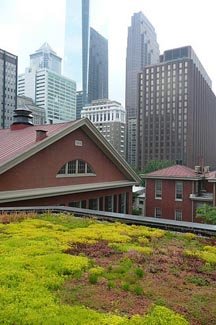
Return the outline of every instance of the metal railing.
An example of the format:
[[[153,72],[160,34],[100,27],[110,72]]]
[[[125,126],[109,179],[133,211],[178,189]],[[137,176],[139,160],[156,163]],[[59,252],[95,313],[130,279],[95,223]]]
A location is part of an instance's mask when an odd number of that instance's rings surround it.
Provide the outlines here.
[[[34,212],[39,214],[47,212],[58,213],[68,213],[78,217],[93,217],[99,220],[104,220],[114,222],[116,221],[121,222],[128,224],[144,225],[149,227],[153,227],[162,229],[183,232],[188,232],[195,233],[201,235],[212,236],[216,236],[216,225],[180,221],[158,218],[147,217],[134,215],[125,214],[110,212],[98,211],[94,210],[63,206],[35,206],[31,207],[8,207],[0,208],[0,213],[30,212]]]

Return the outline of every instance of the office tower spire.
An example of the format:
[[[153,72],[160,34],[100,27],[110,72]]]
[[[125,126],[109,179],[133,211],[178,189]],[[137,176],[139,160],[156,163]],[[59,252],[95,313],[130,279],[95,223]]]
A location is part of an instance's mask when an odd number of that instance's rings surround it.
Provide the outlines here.
[[[159,47],[157,42],[156,35],[154,28],[152,25],[142,12],[138,12],[132,16],[131,25],[128,29],[127,49],[126,68],[126,101],[127,123],[127,159],[130,164],[134,166],[136,165],[136,138],[137,116],[138,107],[137,105],[138,83],[138,73],[143,69],[145,65],[152,64],[159,62]]]
[[[33,69],[41,69],[45,68],[50,70],[56,73],[61,74],[61,62],[62,60],[50,46],[46,41],[41,47],[32,54],[30,56],[30,67]]]

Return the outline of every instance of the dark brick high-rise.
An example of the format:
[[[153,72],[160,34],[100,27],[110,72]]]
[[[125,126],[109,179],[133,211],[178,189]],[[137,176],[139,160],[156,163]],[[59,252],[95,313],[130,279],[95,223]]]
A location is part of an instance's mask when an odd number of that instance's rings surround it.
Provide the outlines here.
[[[208,165],[212,167],[216,167],[216,98],[211,88],[211,81],[192,48],[188,46],[180,48],[166,51],[160,58],[160,64],[152,65],[145,67],[139,75],[139,102],[137,144],[137,167],[143,169],[150,160],[177,160],[181,163],[190,167],[197,165]]]

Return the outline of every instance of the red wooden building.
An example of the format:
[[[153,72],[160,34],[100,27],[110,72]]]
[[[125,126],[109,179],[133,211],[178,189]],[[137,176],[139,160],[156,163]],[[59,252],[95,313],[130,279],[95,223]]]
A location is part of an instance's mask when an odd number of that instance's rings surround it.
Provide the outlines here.
[[[27,206],[50,205],[66,205],[105,211],[131,213],[132,203],[132,186],[140,181],[133,170],[92,124],[88,119],[84,119],[62,124],[34,126],[28,122],[29,118],[25,116],[27,112],[21,112],[27,122],[20,121],[20,116],[15,116],[17,121],[8,129],[0,130],[0,206]]]
[[[196,208],[204,203],[207,203],[214,206],[216,205],[216,172],[209,172],[208,167],[201,168],[200,166],[196,166],[194,170],[188,167],[180,165],[175,165],[170,167],[155,171],[142,176],[146,179],[146,198],[144,215],[151,217],[163,218],[181,221],[188,221],[192,222],[196,221]]]

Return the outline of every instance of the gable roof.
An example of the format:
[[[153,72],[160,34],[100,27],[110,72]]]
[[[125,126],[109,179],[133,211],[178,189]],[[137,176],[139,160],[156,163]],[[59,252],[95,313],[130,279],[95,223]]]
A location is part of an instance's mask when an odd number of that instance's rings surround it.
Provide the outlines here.
[[[80,128],[85,132],[88,136],[103,152],[129,180],[131,180],[137,183],[141,181],[135,172],[113,147],[102,135],[90,121],[90,120],[86,118],[70,122],[57,124],[29,126],[23,129],[18,130],[4,129],[0,130],[0,175],[40,151],[69,134]],[[40,141],[36,142],[36,130],[42,130],[47,131],[47,137]]]
[[[174,165],[163,169],[157,170],[147,174],[143,175],[144,178],[159,178],[170,179],[168,178],[175,179],[199,179],[201,175],[195,172],[196,171],[186,166],[180,165]]]

